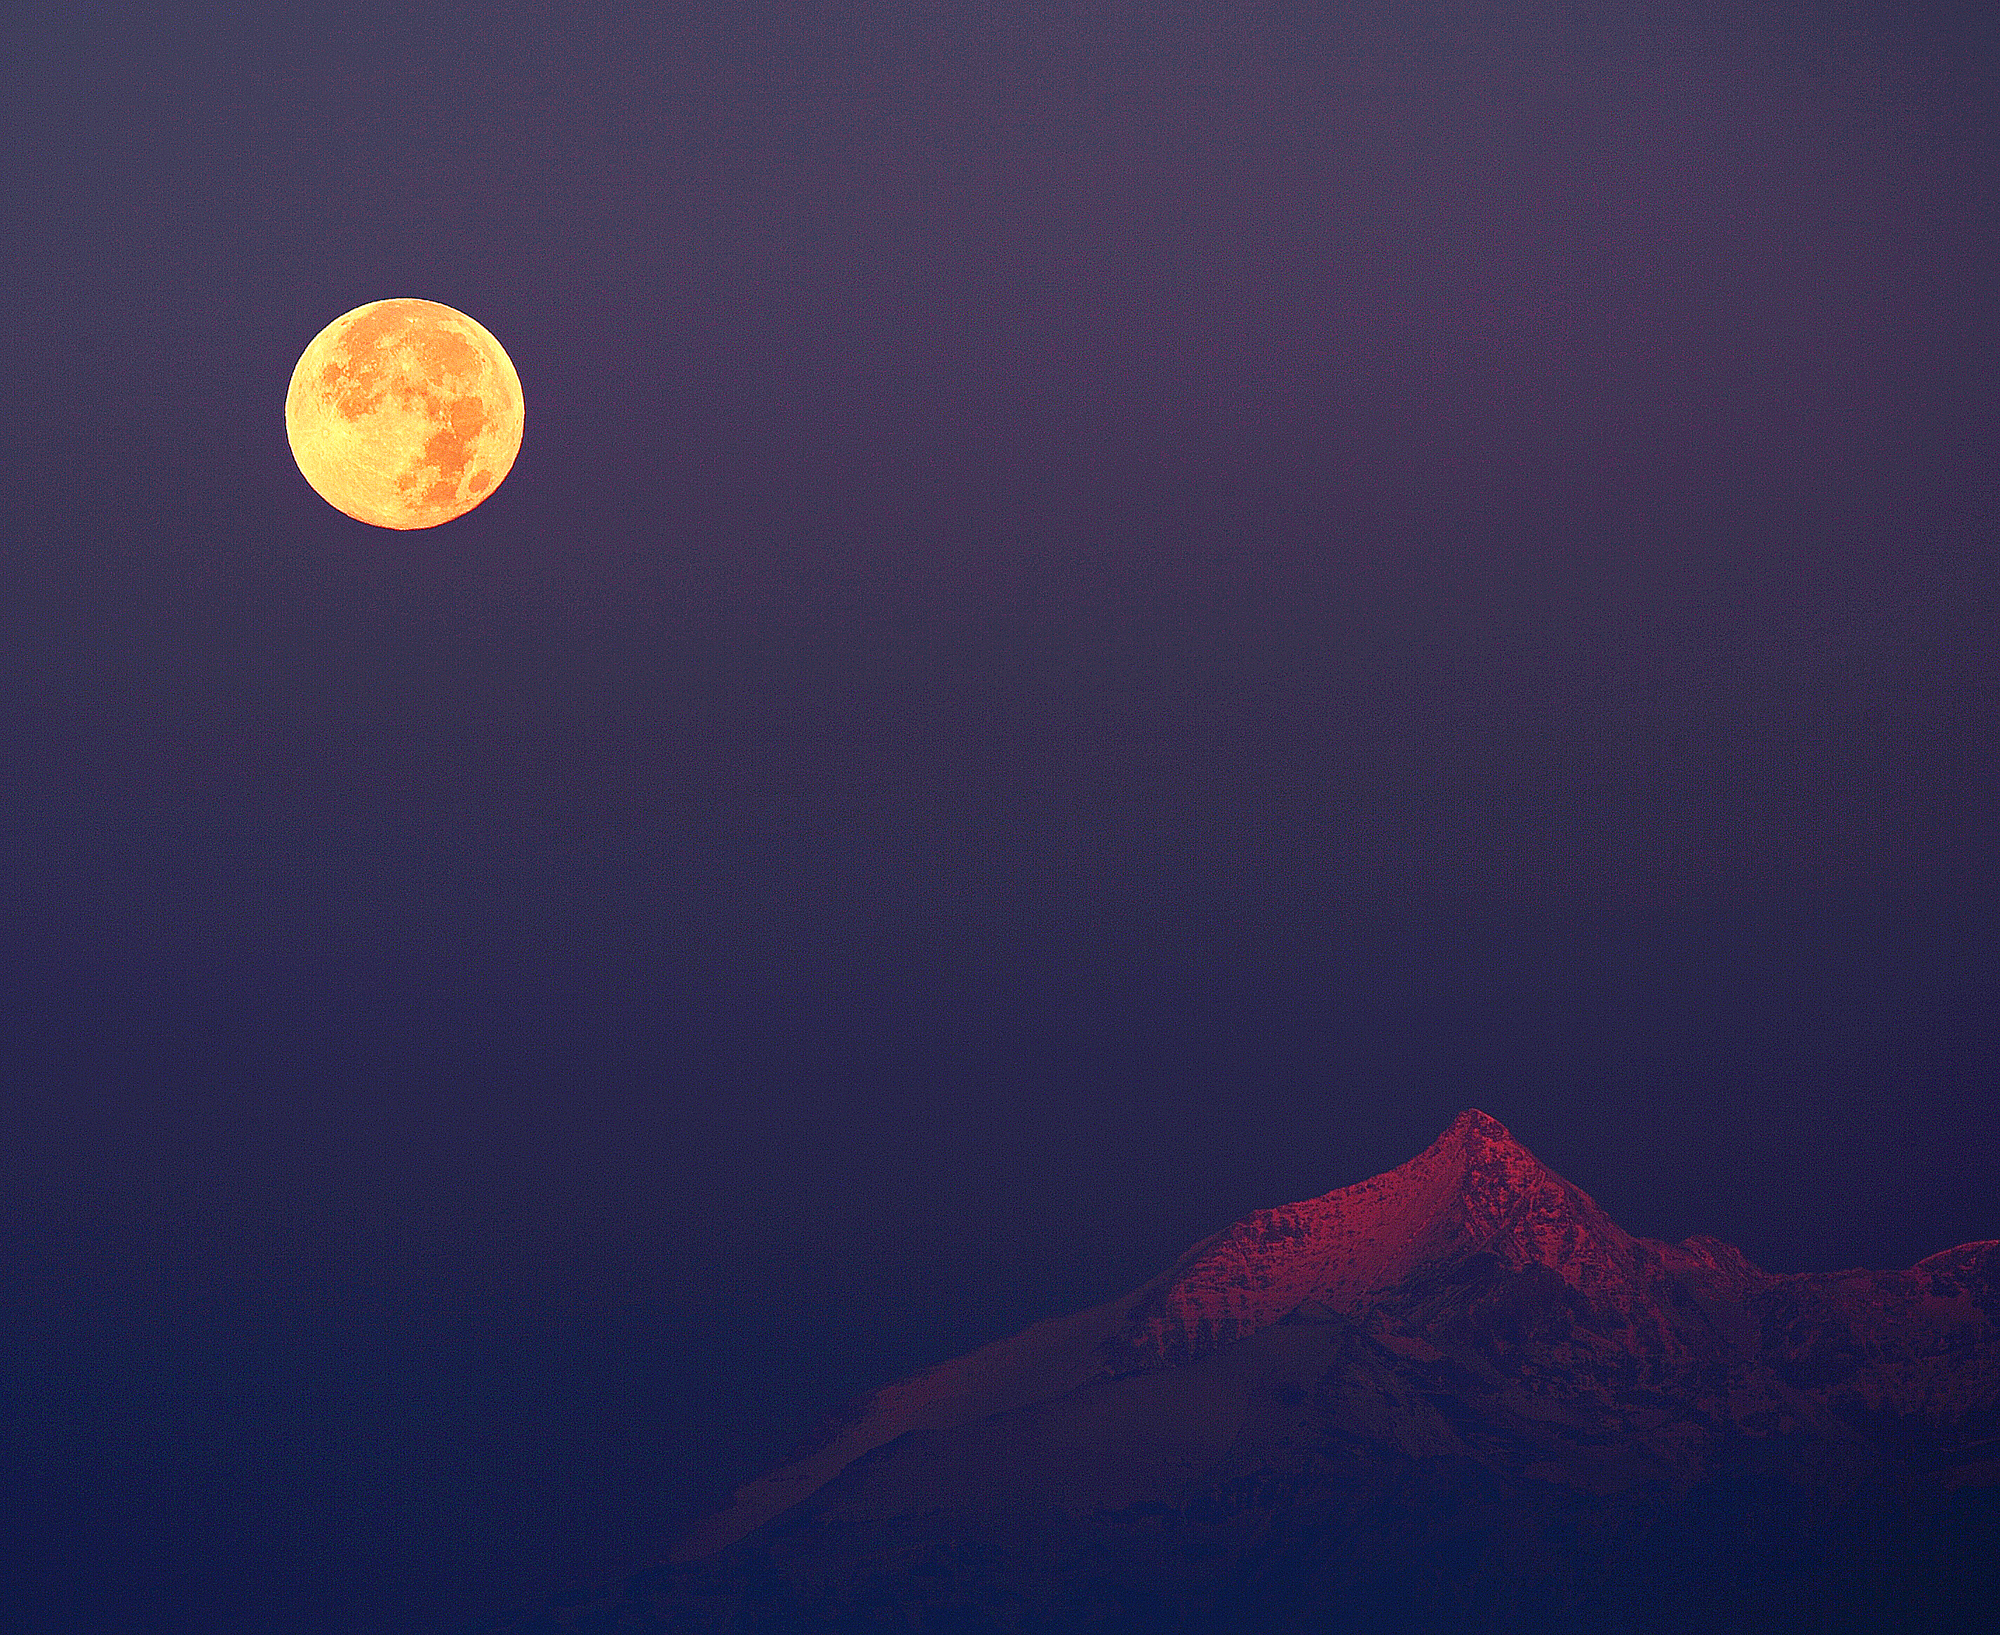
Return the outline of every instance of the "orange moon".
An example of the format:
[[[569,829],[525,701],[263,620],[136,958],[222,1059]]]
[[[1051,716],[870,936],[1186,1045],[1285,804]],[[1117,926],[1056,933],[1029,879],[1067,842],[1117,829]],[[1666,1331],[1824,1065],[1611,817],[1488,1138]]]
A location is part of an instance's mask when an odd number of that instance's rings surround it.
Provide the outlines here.
[[[392,299],[365,304],[334,320],[312,340],[295,366],[286,401],[286,426],[292,453],[307,482],[331,505],[366,524],[404,530],[434,527],[468,512],[493,492],[511,469],[523,439],[524,404],[518,374],[497,340],[477,321],[449,307],[421,299]]]

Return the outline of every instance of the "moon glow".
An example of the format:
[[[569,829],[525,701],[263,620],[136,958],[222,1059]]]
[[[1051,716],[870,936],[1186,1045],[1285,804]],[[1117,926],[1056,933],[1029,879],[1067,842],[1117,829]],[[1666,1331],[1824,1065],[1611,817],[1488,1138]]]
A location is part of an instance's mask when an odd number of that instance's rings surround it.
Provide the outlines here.
[[[392,299],[365,304],[334,320],[311,341],[295,367],[285,403],[288,439],[299,469],[313,488],[336,509],[373,526],[407,530],[434,527],[468,512],[490,494],[510,471],[522,441],[524,405],[518,373],[498,341],[475,320],[447,306],[421,299]]]

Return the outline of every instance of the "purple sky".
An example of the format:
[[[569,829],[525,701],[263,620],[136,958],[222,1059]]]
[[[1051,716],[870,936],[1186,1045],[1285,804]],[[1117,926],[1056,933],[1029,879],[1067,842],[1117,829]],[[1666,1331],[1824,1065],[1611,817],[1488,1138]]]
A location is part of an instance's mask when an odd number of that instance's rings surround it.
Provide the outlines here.
[[[172,9],[10,25],[0,255],[10,317],[0,415],[0,957],[8,970],[1,1145],[28,1562],[17,1625],[333,1631],[438,1628],[641,1557],[674,1517],[770,1459],[848,1393],[1136,1282],[1238,1212],[1342,1185],[1404,1160],[1476,1104],[1640,1233],[1719,1232],[1775,1270],[1896,1263],[2000,1229],[1996,614],[2000,614],[2000,42],[1988,7],[1288,6],[771,6],[284,8],[250,24]],[[446,301],[494,331],[523,377],[527,440],[496,497],[436,532],[369,531],[319,501],[289,460],[281,403],[298,352],[335,315],[395,294]]]

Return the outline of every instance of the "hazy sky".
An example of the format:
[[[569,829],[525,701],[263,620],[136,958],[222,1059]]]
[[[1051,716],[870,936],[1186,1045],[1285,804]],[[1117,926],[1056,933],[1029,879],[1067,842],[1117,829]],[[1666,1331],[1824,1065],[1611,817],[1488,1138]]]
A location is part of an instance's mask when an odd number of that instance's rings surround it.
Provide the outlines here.
[[[2000,612],[2000,44],[1990,6],[1045,6],[543,6],[278,8],[256,21],[123,7],[9,25],[0,246],[7,309],[0,570],[0,1170],[23,1501],[20,1628],[433,1629],[640,1556],[677,1515],[773,1457],[849,1393],[1137,1282],[1233,1215],[1377,1173],[1479,1105],[1640,1233],[1719,1232],[1775,1270],[1895,1263],[2000,1230],[1996,614]],[[428,533],[368,530],[319,501],[290,462],[281,405],[297,354],[338,313],[399,294],[448,302],[490,328],[522,374],[527,440],[507,484],[465,519]]]

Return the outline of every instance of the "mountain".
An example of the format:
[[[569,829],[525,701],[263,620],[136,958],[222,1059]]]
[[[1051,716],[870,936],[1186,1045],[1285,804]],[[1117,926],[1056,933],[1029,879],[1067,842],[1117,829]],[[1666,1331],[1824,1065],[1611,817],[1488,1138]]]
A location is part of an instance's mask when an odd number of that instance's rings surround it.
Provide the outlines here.
[[[1238,1220],[1123,1299],[1040,1325],[869,1395],[781,1468],[745,1486],[656,1569],[505,1628],[521,1631],[1151,1630],[1484,1629],[1940,1629],[2000,1626],[2000,1315],[2000,1242],[1968,1243],[1898,1272],[1769,1274],[1710,1237],[1672,1245],[1632,1236],[1483,1112],[1466,1111],[1418,1157],[1372,1180]]]

